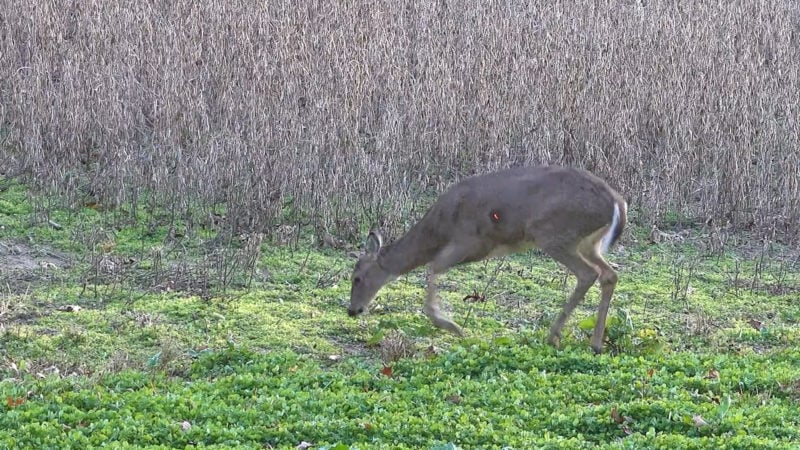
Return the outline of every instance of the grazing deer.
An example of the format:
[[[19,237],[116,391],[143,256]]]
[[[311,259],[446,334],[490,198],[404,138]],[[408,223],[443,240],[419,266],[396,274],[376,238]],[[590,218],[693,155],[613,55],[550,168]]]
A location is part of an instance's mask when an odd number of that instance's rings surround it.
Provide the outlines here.
[[[590,347],[598,354],[602,351],[606,318],[617,280],[617,274],[601,256],[620,236],[626,223],[627,202],[603,180],[586,171],[567,167],[543,166],[527,168],[516,168],[467,178],[452,186],[438,198],[418,223],[394,243],[384,246],[380,234],[371,231],[366,241],[366,252],[356,263],[351,279],[350,316],[361,314],[385,284],[427,263],[427,293],[423,310],[435,326],[463,337],[463,331],[440,310],[440,304],[436,294],[436,277],[454,266],[521,251],[537,247],[572,271],[577,277],[576,287],[551,327],[547,342],[556,347],[560,347],[561,331],[567,318],[584,297],[589,288],[599,279],[602,294]]]

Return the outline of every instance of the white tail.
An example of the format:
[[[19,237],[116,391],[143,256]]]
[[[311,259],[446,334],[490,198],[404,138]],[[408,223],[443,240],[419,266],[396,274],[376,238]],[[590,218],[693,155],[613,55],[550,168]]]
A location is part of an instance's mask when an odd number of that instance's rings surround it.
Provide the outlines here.
[[[575,289],[552,326],[548,341],[555,346],[560,345],[561,331],[567,318],[584,297],[589,288],[599,279],[601,287],[601,299],[591,345],[598,354],[602,349],[606,318],[618,276],[602,256],[619,238],[626,224],[627,205],[624,199],[604,181],[588,172],[574,168],[546,166],[527,168],[517,168],[468,178],[454,185],[441,195],[418,223],[393,244],[384,246],[380,234],[371,231],[367,239],[366,252],[357,262],[353,271],[349,315],[354,316],[363,312],[381,288],[391,280],[420,266],[428,265],[427,294],[423,310],[437,327],[462,335],[461,328],[441,312],[436,292],[436,276],[454,266],[520,251],[536,246],[572,271],[578,279]]]
[[[618,203],[614,203],[614,207],[611,225],[606,233],[603,238],[602,243],[602,253],[607,253],[614,241],[618,236],[614,234],[619,232],[617,231],[620,221],[620,206]],[[623,203],[623,209],[627,207],[626,203]]]

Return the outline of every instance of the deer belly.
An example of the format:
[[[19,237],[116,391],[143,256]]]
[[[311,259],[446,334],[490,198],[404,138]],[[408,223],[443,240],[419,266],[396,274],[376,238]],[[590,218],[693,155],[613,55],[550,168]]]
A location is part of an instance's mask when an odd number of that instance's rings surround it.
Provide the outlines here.
[[[515,253],[523,252],[535,247],[535,243],[532,241],[525,241],[509,245],[498,245],[493,248],[487,256],[487,258],[500,257]]]

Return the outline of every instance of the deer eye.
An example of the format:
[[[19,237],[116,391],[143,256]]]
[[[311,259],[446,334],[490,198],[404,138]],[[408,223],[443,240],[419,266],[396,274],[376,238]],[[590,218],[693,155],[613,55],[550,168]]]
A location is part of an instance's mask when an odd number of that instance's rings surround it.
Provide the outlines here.
[[[361,282],[361,278],[357,276],[357,277],[354,278],[353,281],[354,284],[357,284]]]

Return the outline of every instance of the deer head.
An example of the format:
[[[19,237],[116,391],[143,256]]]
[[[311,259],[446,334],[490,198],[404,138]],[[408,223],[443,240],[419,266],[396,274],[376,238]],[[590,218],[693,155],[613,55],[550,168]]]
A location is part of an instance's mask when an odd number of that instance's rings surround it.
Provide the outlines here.
[[[365,245],[366,252],[359,259],[355,266],[351,279],[351,288],[350,305],[348,309],[348,315],[353,316],[363,313],[379,291],[393,276],[380,265],[379,257],[383,242],[380,234],[374,231],[369,233]]]

